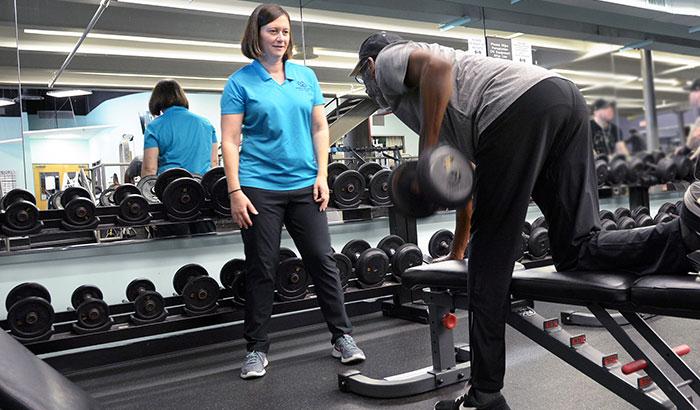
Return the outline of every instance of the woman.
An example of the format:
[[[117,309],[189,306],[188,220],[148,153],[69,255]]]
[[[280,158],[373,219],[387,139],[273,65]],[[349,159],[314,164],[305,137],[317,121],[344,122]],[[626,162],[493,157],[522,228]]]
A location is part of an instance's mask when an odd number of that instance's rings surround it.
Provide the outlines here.
[[[325,210],[328,204],[327,165],[329,138],[323,99],[316,76],[311,69],[288,62],[293,50],[289,15],[277,4],[263,4],[256,8],[249,19],[241,43],[243,55],[255,61],[230,76],[222,96],[222,149],[233,219],[241,226],[246,258],[245,335],[248,353],[240,375],[244,379],[264,376],[269,344],[267,333],[272,309],[275,273],[278,264],[281,230],[283,223],[294,240],[313,282],[320,306],[332,335],[333,355],[345,363],[364,360],[365,356],[350,336],[351,325],[344,307],[344,298],[332,252]],[[245,138],[239,152],[242,133]]]
[[[142,176],[155,174],[159,174],[168,169],[177,167],[185,169],[194,174],[202,175],[212,167],[216,166],[218,161],[218,144],[215,130],[211,123],[205,118],[189,111],[189,102],[182,87],[174,79],[165,79],[158,82],[154,88],[149,103],[149,109],[152,115],[156,118],[149,123],[144,134],[144,152]]]
[[[218,144],[215,129],[209,120],[189,111],[189,102],[182,87],[174,79],[165,79],[158,82],[154,88],[149,103],[149,110],[156,118],[148,123],[144,133],[144,153],[140,176],[159,174],[170,168],[182,168],[194,174],[203,174],[218,163]],[[211,220],[186,224],[156,225],[154,235],[158,237],[214,232],[216,227]]]

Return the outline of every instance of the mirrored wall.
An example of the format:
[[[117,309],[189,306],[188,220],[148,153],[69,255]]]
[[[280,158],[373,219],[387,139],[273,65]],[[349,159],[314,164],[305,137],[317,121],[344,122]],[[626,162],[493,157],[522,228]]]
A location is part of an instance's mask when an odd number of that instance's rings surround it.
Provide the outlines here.
[[[219,98],[229,75],[250,62],[241,53],[240,42],[246,21],[258,2],[221,0],[113,0],[109,2],[78,0],[38,0],[17,2],[17,39],[15,35],[14,1],[0,0],[1,51],[0,68],[0,168],[4,190],[19,185],[35,193],[43,209],[50,194],[73,182],[82,169],[94,181],[97,191],[124,180],[125,165],[143,152],[143,130],[148,118],[149,90],[162,78],[173,78],[182,84],[188,95],[191,110],[208,118],[220,132]],[[635,134],[645,141],[647,133],[643,89],[642,52],[621,40],[601,42],[575,32],[549,30],[545,25],[525,24],[488,8],[441,0],[408,1],[390,0],[381,2],[308,0],[279,2],[291,15],[295,50],[293,62],[314,68],[322,87],[329,117],[351,99],[364,96],[364,88],[347,76],[356,63],[358,47],[368,35],[384,30],[414,41],[434,42],[473,53],[546,67],[575,82],[591,106],[603,99],[611,108],[606,117],[618,127],[622,140]],[[699,113],[686,89],[700,74],[700,57],[653,51],[653,80],[660,148],[670,150],[685,143]],[[417,155],[417,136],[393,115],[379,112],[360,124],[366,128],[367,144],[387,147],[400,146],[401,155]],[[339,145],[347,131],[338,125],[332,142]],[[92,20],[95,24],[78,49],[74,49]],[[23,93],[20,100],[19,74]]]
[[[25,164],[23,153],[21,105],[17,54],[17,44],[15,34],[15,15],[14,2],[10,0],[0,0],[0,194],[15,188],[25,186]]]

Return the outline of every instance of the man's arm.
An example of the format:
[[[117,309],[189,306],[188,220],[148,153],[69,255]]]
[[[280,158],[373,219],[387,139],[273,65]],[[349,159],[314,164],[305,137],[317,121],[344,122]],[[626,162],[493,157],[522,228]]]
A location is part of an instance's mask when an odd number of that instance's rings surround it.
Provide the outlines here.
[[[144,149],[144,155],[141,172],[141,177],[149,175],[156,175],[158,168],[158,161],[159,151],[158,147],[153,147]]]
[[[450,62],[442,57],[424,50],[414,50],[409,57],[404,83],[410,88],[419,87],[422,110],[422,118],[419,145],[419,153],[437,144],[438,137],[444,115],[451,96],[453,87],[452,81],[452,66]]]
[[[449,61],[438,55],[422,50],[417,50],[410,54],[404,83],[410,88],[419,87],[422,110],[422,118],[419,145],[419,153],[437,144],[439,134],[443,118],[453,90],[452,66]],[[459,260],[463,259],[469,237],[472,211],[472,200],[465,206],[457,209],[455,235],[452,243],[450,255],[446,259]]]

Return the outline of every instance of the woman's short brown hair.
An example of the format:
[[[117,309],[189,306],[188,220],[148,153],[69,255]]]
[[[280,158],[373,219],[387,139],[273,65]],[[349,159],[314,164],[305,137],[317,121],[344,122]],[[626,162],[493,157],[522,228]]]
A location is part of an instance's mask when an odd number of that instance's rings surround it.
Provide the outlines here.
[[[189,109],[189,103],[184,91],[178,82],[173,79],[165,79],[158,82],[152,91],[152,94],[149,103],[149,111],[155,116],[157,116],[172,106],[181,106]]]
[[[260,28],[270,23],[283,15],[286,16],[291,26],[291,20],[288,13],[279,5],[271,3],[266,3],[257,7],[249,17],[241,42],[241,49],[244,56],[251,59],[257,59],[262,53],[259,42],[260,36]],[[293,53],[293,41],[291,32],[290,30],[289,43],[285,54],[283,57],[283,62],[292,57]]]

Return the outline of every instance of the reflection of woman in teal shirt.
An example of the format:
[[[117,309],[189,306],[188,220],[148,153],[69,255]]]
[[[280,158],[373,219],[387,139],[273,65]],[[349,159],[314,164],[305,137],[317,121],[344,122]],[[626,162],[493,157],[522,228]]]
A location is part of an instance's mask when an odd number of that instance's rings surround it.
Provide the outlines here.
[[[281,230],[284,223],[302,257],[306,270],[313,281],[318,300],[332,334],[333,354],[344,362],[363,360],[364,355],[351,338],[351,324],[345,311],[343,293],[332,254],[325,210],[329,199],[327,172],[329,137],[323,98],[317,78],[311,69],[288,62],[293,46],[291,36],[289,15],[278,5],[265,4],[258,7],[250,17],[241,44],[243,54],[255,61],[230,76],[221,98],[222,130],[222,148],[233,219],[240,226],[246,255],[245,335],[248,353],[240,376],[244,378],[259,377],[265,374],[266,356],[269,346],[267,331],[272,308],[276,270],[278,265]]]
[[[202,175],[212,167],[217,166],[218,160],[218,145],[215,130],[211,123],[205,118],[189,111],[189,102],[182,87],[175,80],[167,79],[158,82],[154,88],[149,103],[149,110],[156,118],[148,124],[144,133],[144,155],[142,176],[155,174],[159,174],[170,168],[183,168],[192,173]]]

